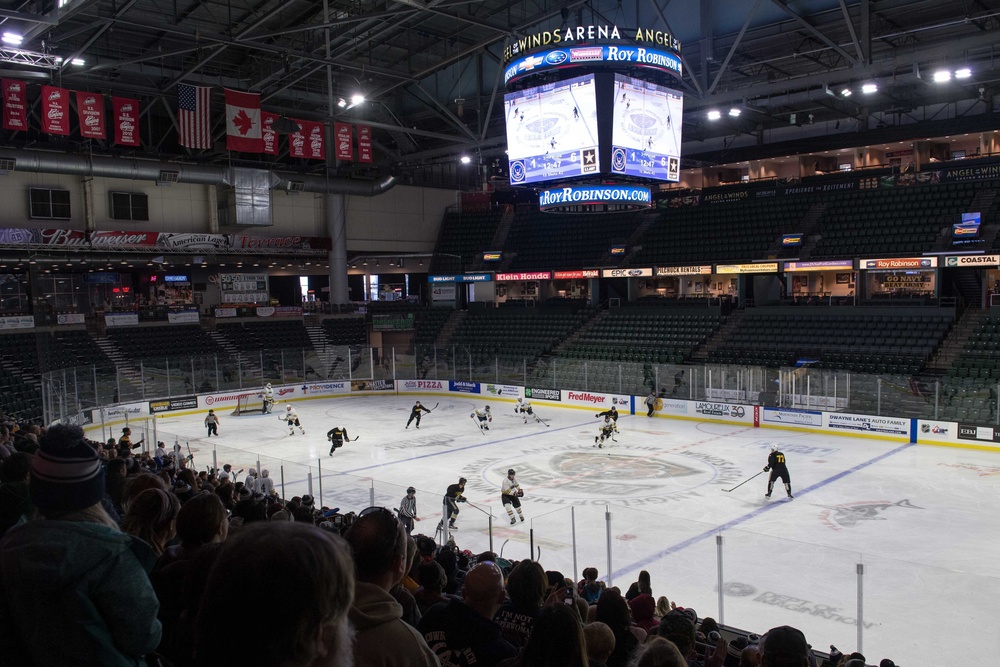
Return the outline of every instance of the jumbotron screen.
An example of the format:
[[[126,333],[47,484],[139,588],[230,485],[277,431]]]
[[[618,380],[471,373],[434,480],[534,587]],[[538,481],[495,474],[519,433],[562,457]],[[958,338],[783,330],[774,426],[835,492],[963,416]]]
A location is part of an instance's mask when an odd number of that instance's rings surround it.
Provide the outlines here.
[[[505,94],[505,112],[510,182],[519,185],[598,174],[600,170],[596,88],[594,74],[586,75]]]
[[[610,171],[615,174],[674,182],[679,181],[683,104],[683,93],[656,84],[615,73],[612,142]]]

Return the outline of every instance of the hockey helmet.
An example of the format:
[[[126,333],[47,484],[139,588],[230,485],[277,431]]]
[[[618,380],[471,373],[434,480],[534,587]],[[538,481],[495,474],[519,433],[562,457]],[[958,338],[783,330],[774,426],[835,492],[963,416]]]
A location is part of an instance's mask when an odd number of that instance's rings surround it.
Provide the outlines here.
[[[213,409],[209,409],[208,413],[210,414],[214,414],[214,410]]]
[[[517,401],[518,403],[522,403],[523,402],[523,398],[519,397],[518,396]]]
[[[421,402],[418,400],[414,403],[419,406],[421,405]]]
[[[292,410],[292,406],[291,405],[287,405],[286,407],[286,411],[290,411]]]
[[[772,444],[770,449],[774,452],[778,451],[779,448],[777,444]]]
[[[266,386],[266,388],[270,389],[271,387],[271,383],[267,383]]]
[[[487,405],[485,407],[485,412],[490,412],[490,407],[491,406]]]
[[[466,478],[462,477],[460,477],[459,482],[459,484],[464,484],[467,482]]]
[[[515,471],[512,467],[511,469],[508,469],[507,474],[509,476],[515,475]]]
[[[416,490],[414,487],[411,486],[407,488],[406,493],[409,494],[415,494]]]
[[[264,477],[268,477],[269,475],[269,470],[267,469],[263,469],[261,472],[261,476]]]

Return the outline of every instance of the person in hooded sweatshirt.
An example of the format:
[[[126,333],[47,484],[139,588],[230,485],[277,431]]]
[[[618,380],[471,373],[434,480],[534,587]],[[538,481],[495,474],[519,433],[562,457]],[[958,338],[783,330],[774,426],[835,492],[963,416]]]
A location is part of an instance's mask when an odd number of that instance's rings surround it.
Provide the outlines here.
[[[157,615],[159,605],[148,576],[156,558],[148,544],[122,532],[100,505],[106,488],[100,459],[78,426],[54,425],[47,430],[31,463],[29,493],[39,516],[9,529],[0,544],[0,663],[23,666],[42,665],[145,666],[144,656],[157,648],[162,630]]]
[[[350,547],[354,558],[356,572],[354,600],[349,613],[349,618],[355,630],[354,657],[356,665],[368,667],[419,667],[440,666],[440,662],[418,631],[402,620],[403,608],[388,592],[403,579],[408,565],[406,558],[407,536],[395,513],[385,508],[371,507],[362,511],[344,536]]]

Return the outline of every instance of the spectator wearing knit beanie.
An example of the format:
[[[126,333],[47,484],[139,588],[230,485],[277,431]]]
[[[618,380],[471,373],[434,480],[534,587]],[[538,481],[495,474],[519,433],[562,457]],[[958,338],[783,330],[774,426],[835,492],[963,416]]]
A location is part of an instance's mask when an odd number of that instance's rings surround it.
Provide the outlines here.
[[[99,503],[104,495],[104,473],[97,453],[78,426],[55,425],[46,431],[31,462],[29,494],[41,517],[10,529],[0,544],[0,655],[11,664],[36,664],[144,665],[142,656],[156,649],[162,630],[156,615],[158,604],[146,573],[155,561],[149,546],[121,532]]]

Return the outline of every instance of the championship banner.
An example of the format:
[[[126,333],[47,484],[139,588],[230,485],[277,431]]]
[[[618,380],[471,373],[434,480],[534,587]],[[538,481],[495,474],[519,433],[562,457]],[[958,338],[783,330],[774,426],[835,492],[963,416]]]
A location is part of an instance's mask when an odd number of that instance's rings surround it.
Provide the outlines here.
[[[345,123],[334,123],[334,129],[336,149],[335,154],[336,159],[341,160],[353,160],[352,125]]]
[[[7,78],[1,80],[3,89],[3,129],[25,131],[28,127],[27,120],[26,82]]]
[[[69,91],[65,89],[51,86],[43,85],[41,100],[42,131],[49,134],[62,135],[69,135]]]
[[[373,163],[372,136],[371,127],[366,125],[358,125],[358,136],[359,162],[364,163]]]
[[[114,143],[118,145],[135,146],[140,146],[139,125],[139,100],[117,97],[112,98],[113,109]]]
[[[298,119],[291,119],[300,126],[301,131],[289,134],[289,153],[290,157],[321,160],[325,159],[324,123],[320,122],[307,121]]]
[[[261,111],[262,134],[263,144],[263,153],[273,155],[277,155],[279,151],[278,148],[279,144],[278,135],[273,129],[273,125],[278,118],[277,114]]]
[[[99,139],[104,140],[106,136],[104,116],[104,100],[103,95],[92,93],[75,91],[80,135],[85,138]]]

